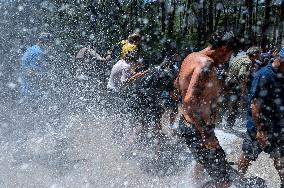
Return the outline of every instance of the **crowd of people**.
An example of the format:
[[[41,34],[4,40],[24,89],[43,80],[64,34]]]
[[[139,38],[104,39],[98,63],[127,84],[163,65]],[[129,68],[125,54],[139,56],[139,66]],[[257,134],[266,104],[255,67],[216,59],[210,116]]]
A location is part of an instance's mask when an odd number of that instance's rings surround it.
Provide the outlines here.
[[[232,32],[226,32],[216,31],[209,39],[209,45],[201,51],[188,54],[185,58],[181,60],[175,41],[168,41],[164,47],[164,60],[159,65],[149,66],[139,55],[139,48],[142,38],[138,33],[131,34],[128,39],[121,42],[103,57],[91,46],[82,48],[76,56],[80,65],[73,70],[75,77],[82,68],[86,70],[85,63],[85,57],[92,57],[101,62],[115,61],[106,80],[102,82],[104,86],[99,89],[106,90],[105,94],[113,107],[113,113],[126,115],[133,126],[132,135],[129,139],[129,144],[144,131],[153,134],[156,156],[159,160],[161,131],[162,127],[161,120],[164,110],[170,110],[170,125],[178,121],[179,127],[173,130],[179,137],[184,139],[198,165],[205,170],[211,179],[202,187],[229,187],[233,184],[238,187],[265,187],[265,183],[259,178],[259,182],[251,186],[248,179],[244,178],[251,161],[255,161],[261,152],[267,152],[273,160],[281,181],[281,188],[284,187],[283,135],[284,117],[284,48],[265,53],[258,46],[252,46],[239,54],[241,44],[239,38]],[[34,99],[45,95],[45,78],[48,71],[44,68],[48,58],[48,51],[53,40],[50,33],[42,33],[39,38],[37,44],[27,49],[21,61],[21,94],[25,99],[30,98]],[[219,123],[223,109],[227,112],[227,120],[226,127],[232,129],[235,124],[236,116],[242,111],[246,111],[247,116],[246,125],[247,129],[243,144],[237,171],[233,169],[226,159],[226,155],[213,131]],[[100,71],[94,67],[88,75],[99,77],[105,74],[105,69]]]

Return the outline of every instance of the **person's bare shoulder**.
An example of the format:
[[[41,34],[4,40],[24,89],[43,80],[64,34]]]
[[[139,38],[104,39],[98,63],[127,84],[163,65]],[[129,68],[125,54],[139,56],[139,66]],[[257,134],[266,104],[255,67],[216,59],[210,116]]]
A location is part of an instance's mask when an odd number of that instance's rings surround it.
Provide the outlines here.
[[[182,64],[183,66],[187,66],[185,65],[193,63],[197,52],[192,52],[194,53],[191,53],[187,56],[186,57],[183,61]]]
[[[202,54],[198,52],[194,52],[194,53],[189,54],[184,60],[181,67],[178,77],[175,82],[175,87],[180,89],[185,88],[187,88],[192,76],[194,72],[196,73],[200,72],[199,73],[203,72],[203,68],[205,71],[206,67],[207,67],[211,64],[208,58]]]
[[[199,60],[198,61],[198,67],[202,70],[210,70],[212,67],[214,61],[209,57],[207,56],[200,56]]]

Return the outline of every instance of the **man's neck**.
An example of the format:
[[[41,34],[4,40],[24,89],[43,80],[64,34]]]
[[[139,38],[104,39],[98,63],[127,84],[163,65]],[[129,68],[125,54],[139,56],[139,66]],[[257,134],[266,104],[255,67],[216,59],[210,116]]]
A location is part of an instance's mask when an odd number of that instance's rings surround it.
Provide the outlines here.
[[[204,49],[201,51],[200,52],[205,55],[211,58],[214,62],[214,66],[218,66],[217,65],[222,63],[218,61],[220,60],[218,59],[220,59],[218,54],[216,53],[218,53],[215,49],[211,49],[213,48],[209,46],[208,47]]]

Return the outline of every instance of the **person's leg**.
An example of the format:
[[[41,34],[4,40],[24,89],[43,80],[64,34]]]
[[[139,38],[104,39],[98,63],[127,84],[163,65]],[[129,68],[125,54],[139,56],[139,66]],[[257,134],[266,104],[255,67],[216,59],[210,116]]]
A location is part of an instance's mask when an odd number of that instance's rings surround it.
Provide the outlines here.
[[[193,186],[198,187],[198,185],[200,185],[204,184],[204,183],[206,179],[205,169],[204,169],[203,165],[195,161],[192,162],[191,175],[191,181]]]
[[[203,144],[202,138],[199,132],[195,129],[193,125],[189,125],[191,126],[189,127],[186,125],[184,120],[181,120],[180,123],[181,131],[186,140],[186,142],[195,160],[203,166],[203,167],[212,179],[209,183],[204,186],[207,187],[214,186],[216,187],[225,188],[229,187],[231,183],[229,179],[228,168],[227,169],[228,166],[225,153],[222,148],[219,148],[214,150],[210,150],[206,148],[204,142]]]
[[[160,158],[161,154],[161,134],[162,126],[159,118],[159,122],[158,120],[155,124],[154,133],[155,141],[154,139],[155,149],[155,158],[158,159]]]
[[[155,159],[157,160],[160,158],[161,154],[161,133],[162,127],[161,120],[163,111],[157,106],[153,106],[155,107],[149,108],[147,109],[143,116],[144,117],[143,128],[144,132],[145,130],[145,142],[148,146],[148,143],[151,143],[151,145],[155,151]]]
[[[251,161],[255,161],[258,157],[258,156],[262,151],[258,144],[255,140],[252,139],[252,135],[247,132],[247,133],[243,141],[242,148],[242,152],[240,157],[238,166],[238,170],[243,177],[245,175],[247,171],[249,166],[251,165]]]
[[[205,157],[204,157],[199,161],[202,161],[205,169],[209,175],[212,179],[213,180],[209,182],[203,187],[216,187],[225,188],[230,187],[231,183],[231,181],[229,177],[229,167],[230,167],[226,160],[226,155],[223,149],[221,148],[217,148],[219,149],[212,150],[208,150],[208,151]]]
[[[243,177],[246,173],[248,169],[248,168],[251,164],[251,160],[247,157],[246,156],[244,153],[241,153],[240,160],[239,158],[238,170]]]
[[[229,98],[228,106],[229,114],[228,112],[227,122],[227,126],[225,127],[232,128],[234,126],[237,114],[238,114],[238,110],[239,96],[238,98],[237,94],[232,94]]]

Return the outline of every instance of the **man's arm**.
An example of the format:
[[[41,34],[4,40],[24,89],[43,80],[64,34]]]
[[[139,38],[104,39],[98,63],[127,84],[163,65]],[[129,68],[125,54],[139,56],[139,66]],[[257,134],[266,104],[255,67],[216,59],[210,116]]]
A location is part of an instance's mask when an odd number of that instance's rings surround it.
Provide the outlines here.
[[[262,148],[265,148],[267,146],[268,142],[268,137],[267,133],[265,129],[265,120],[262,114],[263,103],[261,99],[257,98],[254,98],[252,101],[251,107],[252,109],[252,117],[254,122],[256,126],[256,138],[259,143],[260,144]]]
[[[242,80],[241,87],[242,87],[241,91],[242,89],[242,97],[245,97],[246,96],[247,84],[247,80]]]
[[[84,57],[86,52],[88,51],[88,48],[84,47],[85,48],[80,49],[76,56],[76,59],[80,59]]]
[[[98,61],[106,61],[106,59],[101,56],[101,55],[96,52],[96,50],[92,49],[88,49],[88,53],[89,52],[91,56],[95,57]]]
[[[266,129],[269,124],[268,120],[269,121],[263,112],[265,108],[265,103],[264,105],[265,100],[268,100],[267,96],[270,96],[268,91],[274,91],[270,86],[270,81],[267,77],[263,76],[259,77],[261,78],[255,78],[252,84],[252,92],[251,94],[253,98],[252,99],[251,105],[252,113],[252,117],[255,124],[257,133],[256,138],[260,145],[264,148],[267,146],[268,142],[268,137]]]
[[[244,108],[248,105],[247,100],[248,100],[247,95],[247,82],[246,80],[242,80],[241,83],[241,97],[240,106],[242,110]]]
[[[214,132],[213,128],[206,124],[204,120],[200,115],[202,112],[200,108],[200,101],[199,97],[204,87],[205,82],[208,78],[208,74],[201,68],[196,68],[193,73],[191,79],[186,95],[184,99],[183,106],[185,118],[189,118],[200,133],[205,144],[208,149],[215,149],[219,147],[220,147],[218,140],[215,135]]]
[[[184,114],[190,118],[193,122],[198,130],[202,133],[203,128],[206,124],[205,123],[200,116],[200,104],[199,97],[202,90],[204,86],[203,87],[203,82],[206,78],[207,76],[202,70],[202,68],[195,68],[195,69],[191,77],[191,78],[185,97],[184,96],[183,106],[185,110]]]
[[[145,72],[140,72],[136,73],[132,76],[130,77],[128,81],[130,81],[130,82],[137,79],[138,78],[144,75],[147,71],[143,71]]]
[[[257,130],[264,130],[264,122],[261,110],[263,105],[262,102],[262,100],[257,98],[254,98],[252,101],[251,107],[252,109],[252,116],[256,126]]]

